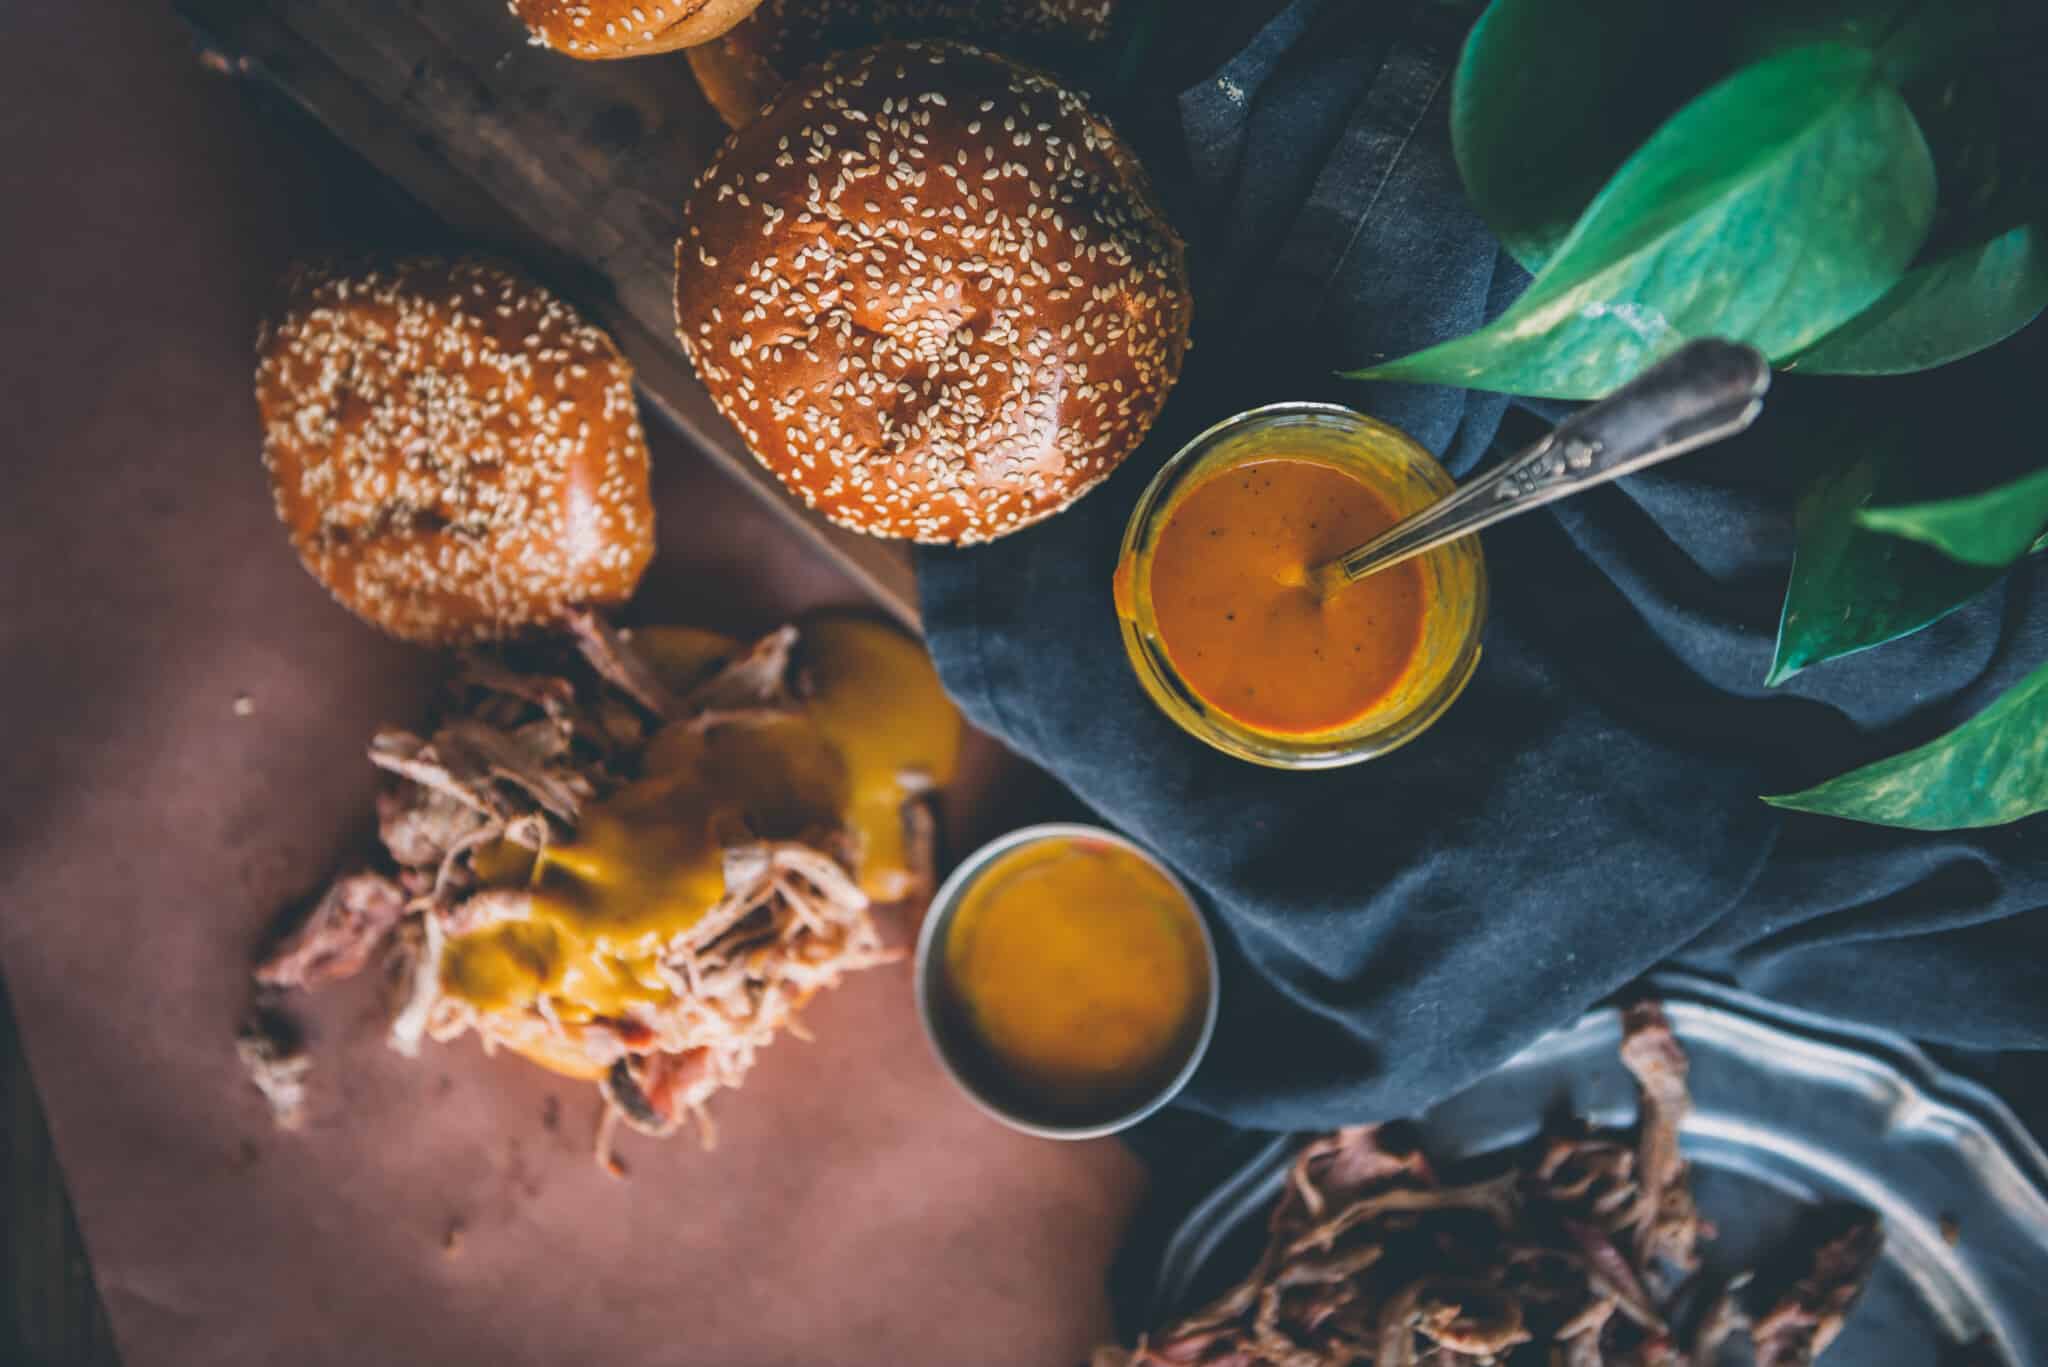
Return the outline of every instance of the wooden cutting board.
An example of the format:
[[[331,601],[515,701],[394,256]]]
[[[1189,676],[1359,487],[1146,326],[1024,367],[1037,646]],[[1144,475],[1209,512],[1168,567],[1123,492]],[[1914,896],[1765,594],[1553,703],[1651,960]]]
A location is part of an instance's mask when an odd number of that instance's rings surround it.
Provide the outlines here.
[[[705,454],[770,501],[794,532],[810,539],[853,573],[890,612],[915,629],[918,613],[908,547],[836,529],[789,498],[717,413],[673,337],[673,250],[684,196],[727,130],[699,92],[683,54],[604,62],[579,62],[534,46],[502,0],[176,0],[211,66],[273,83],[476,246],[518,259],[610,329],[637,370],[643,396]]]

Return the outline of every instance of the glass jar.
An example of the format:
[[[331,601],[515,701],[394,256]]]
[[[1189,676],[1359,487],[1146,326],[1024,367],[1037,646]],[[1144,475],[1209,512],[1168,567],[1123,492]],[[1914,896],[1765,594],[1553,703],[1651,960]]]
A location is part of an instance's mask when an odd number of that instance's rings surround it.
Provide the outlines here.
[[[1452,493],[1455,483],[1431,454],[1400,430],[1340,406],[1314,403],[1281,403],[1243,412],[1201,433],[1163,466],[1143,494],[1128,523],[1116,574],[1116,607],[1127,655],[1144,689],[1164,712],[1191,735],[1240,759],[1277,768],[1318,769],[1355,763],[1387,753],[1419,735],[1449,707],[1470,680],[1478,662],[1487,598],[1486,572],[1478,537],[1466,537],[1418,558],[1427,596],[1421,638],[1413,657],[1390,691],[1357,718],[1331,730],[1307,734],[1277,734],[1253,728],[1209,705],[1177,672],[1161,639],[1152,603],[1151,570],[1158,539],[1180,500],[1205,481],[1246,462],[1281,457],[1326,463],[1365,483],[1401,519]]]

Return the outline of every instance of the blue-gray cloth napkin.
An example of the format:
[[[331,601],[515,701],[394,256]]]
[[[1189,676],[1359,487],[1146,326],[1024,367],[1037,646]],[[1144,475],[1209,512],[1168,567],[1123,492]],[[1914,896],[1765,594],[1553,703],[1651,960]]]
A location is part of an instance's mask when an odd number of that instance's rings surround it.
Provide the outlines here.
[[[1225,954],[1223,1019],[1186,1104],[1244,1127],[1308,1129],[1410,1113],[1462,1086],[1661,962],[1684,962],[1792,1002],[1971,1050],[2048,1047],[2048,819],[1955,834],[1916,834],[1780,813],[1759,800],[1938,736],[2048,657],[2048,577],[2038,560],[1928,631],[1764,688],[1792,552],[1795,494],[1829,450],[1832,414],[1881,412],[1929,442],[1963,487],[1991,482],[2021,448],[2040,460],[2041,327],[1980,359],[1927,375],[1878,381],[1781,379],[1750,437],[1507,523],[1483,535],[1494,597],[1476,679],[1435,728],[1393,756],[1333,773],[1271,773],[1204,748],[1154,709],[1130,673],[1108,591],[1122,528],[1144,483],[1187,435],[1241,407],[1291,398],[1341,401],[1406,428],[1461,478],[1542,422],[1483,392],[1340,381],[1332,373],[1463,333],[1502,309],[1528,281],[1466,202],[1449,148],[1448,85],[1469,7],[1298,0],[1178,99],[1185,170],[1178,193],[1197,283],[1196,347],[1166,417],[1121,473],[1066,513],[988,548],[919,554],[925,628],[945,684],[975,721],[1060,778],[1105,820],[1158,850],[1207,897]]]

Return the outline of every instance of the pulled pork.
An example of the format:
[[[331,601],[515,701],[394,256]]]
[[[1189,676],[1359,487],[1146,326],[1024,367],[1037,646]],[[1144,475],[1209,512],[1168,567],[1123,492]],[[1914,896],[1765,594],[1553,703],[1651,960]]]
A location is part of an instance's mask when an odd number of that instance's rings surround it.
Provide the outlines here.
[[[1807,1363],[1831,1342],[1876,1257],[1880,1241],[1876,1217],[1865,1215],[1815,1253],[1810,1271],[1752,1326],[1737,1298],[1750,1279],[1736,1277],[1702,1312],[1689,1339],[1681,1339],[1657,1286],[1698,1268],[1698,1241],[1713,1236],[1693,1202],[1678,1132],[1689,1107],[1684,1053],[1660,1007],[1645,1002],[1626,1009],[1621,1057],[1638,1084],[1640,1120],[1637,1135],[1551,1134],[1506,1170],[1445,1184],[1419,1148],[1394,1127],[1353,1127],[1313,1141],[1300,1152],[1269,1221],[1266,1251],[1247,1277],[1202,1308],[1135,1346],[1099,1348],[1092,1367],[1490,1367],[1714,1367],[1724,1343],[1748,1329],[1760,1364]]]
[[[796,1023],[797,1010],[815,993],[848,973],[900,957],[883,944],[864,895],[844,864],[845,834],[835,829],[766,840],[742,828],[730,832],[723,855],[724,897],[657,953],[654,968],[673,995],[616,1017],[561,1021],[545,999],[528,1009],[482,1011],[440,987],[443,952],[452,938],[533,915],[532,893],[523,885],[494,884],[473,862],[485,848],[539,851],[573,836],[582,811],[632,779],[640,750],[661,726],[675,724],[701,731],[780,718],[801,704],[793,668],[796,630],[778,629],[679,690],[669,687],[620,633],[588,613],[570,622],[583,661],[550,658],[536,671],[491,653],[466,657],[428,734],[388,728],[373,737],[368,758],[391,779],[377,801],[379,832],[393,871],[351,873],[330,886],[299,925],[254,971],[267,1004],[278,993],[356,974],[380,953],[387,956],[397,1000],[390,1042],[403,1052],[474,1031],[488,1048],[503,1045],[574,1063],[598,1077],[606,1108],[599,1157],[618,1172],[608,1141],[615,1122],[663,1136],[695,1118],[707,1145],[712,1135],[704,1104],[718,1090],[739,1086],[761,1048]],[[296,1123],[303,1104],[304,1053],[275,1031],[251,1030],[240,1044],[244,1061],[283,1124]]]
[[[349,977],[362,970],[406,914],[407,895],[393,880],[366,871],[338,878],[321,896],[303,922],[255,971],[258,984],[281,990],[309,987],[330,980]]]
[[[305,1079],[313,1063],[292,1020],[261,1002],[252,1008],[236,1040],[237,1056],[252,1083],[264,1097],[278,1129],[295,1130],[302,1126],[306,1099]]]
[[[1635,1078],[1640,1099],[1641,1115],[1635,1172],[1638,1188],[1631,1224],[1637,1271],[1655,1286],[1668,1272],[1678,1281],[1698,1267],[1697,1244],[1703,1235],[1711,1238],[1711,1230],[1704,1227],[1690,1191],[1687,1164],[1680,1152],[1679,1131],[1691,1106],[1687,1088],[1688,1061],[1657,1002],[1642,1001],[1625,1008],[1621,1060]]]
[[[1800,1367],[1813,1361],[1839,1334],[1881,1251],[1883,1239],[1877,1216],[1859,1211],[1849,1218],[1839,1233],[1821,1243],[1813,1251],[1806,1271],[1751,1328],[1757,1367]]]

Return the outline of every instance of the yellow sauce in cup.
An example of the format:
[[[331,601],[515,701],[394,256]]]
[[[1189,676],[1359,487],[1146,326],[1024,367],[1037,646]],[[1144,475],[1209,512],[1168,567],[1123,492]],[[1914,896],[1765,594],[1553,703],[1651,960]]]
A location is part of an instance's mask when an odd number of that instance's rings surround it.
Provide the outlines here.
[[[1208,950],[1197,912],[1180,888],[1148,860],[1116,843],[1062,835],[1022,845],[994,859],[964,892],[946,930],[943,951],[949,990],[973,1038],[1005,1090],[1032,1107],[1060,1114],[1084,1114],[1157,1089],[1186,1063],[1206,1021],[1211,992]]]

